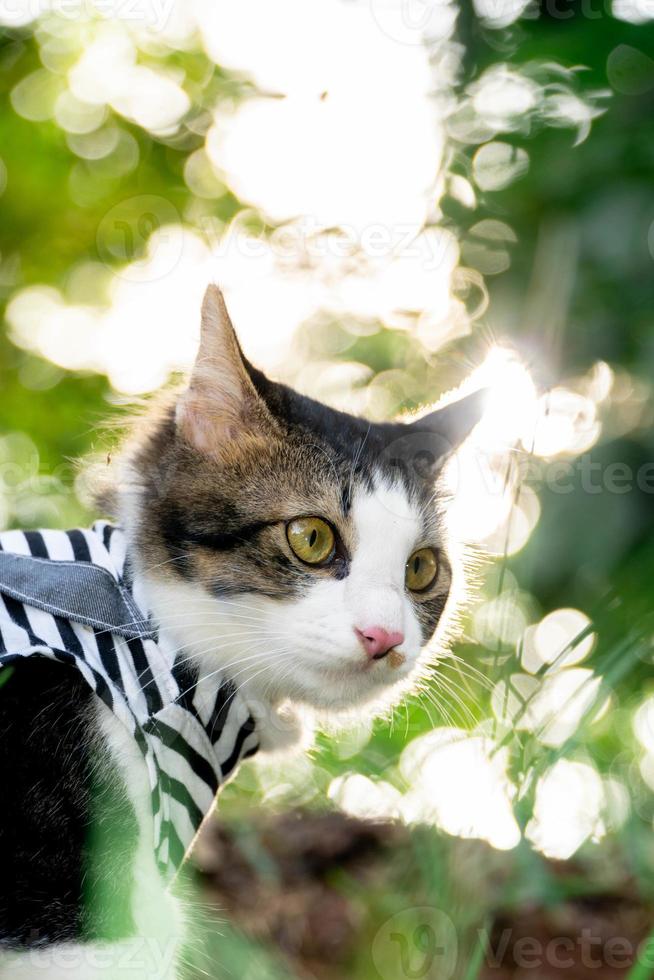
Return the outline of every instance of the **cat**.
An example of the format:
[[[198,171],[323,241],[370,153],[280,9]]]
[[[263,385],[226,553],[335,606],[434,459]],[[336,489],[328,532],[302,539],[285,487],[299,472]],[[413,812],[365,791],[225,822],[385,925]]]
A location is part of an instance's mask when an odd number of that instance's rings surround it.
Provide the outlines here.
[[[203,303],[199,354],[184,390],[165,397],[136,426],[117,464],[118,476],[106,501],[118,524],[99,521],[88,531],[5,532],[0,538],[0,778],[4,799],[0,821],[0,978],[176,978],[185,936],[184,908],[170,886],[221,786],[245,757],[294,749],[308,741],[307,717],[334,717],[351,710],[380,711],[399,700],[426,673],[453,614],[463,569],[447,529],[447,507],[438,483],[446,463],[480,420],[484,394],[477,391],[410,422],[372,423],[333,409],[269,379],[244,357],[218,287],[208,287]]]

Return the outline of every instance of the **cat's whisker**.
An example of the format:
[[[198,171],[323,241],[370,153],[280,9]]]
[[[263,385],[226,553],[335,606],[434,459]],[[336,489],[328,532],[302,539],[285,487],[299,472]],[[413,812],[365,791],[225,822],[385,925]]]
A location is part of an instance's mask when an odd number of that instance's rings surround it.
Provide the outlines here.
[[[197,687],[200,683],[204,683],[211,678],[219,675],[225,677],[225,680],[232,681],[244,671],[234,674],[230,671],[234,665],[240,665],[244,662],[259,659],[263,654],[259,652],[250,657],[231,663],[222,666],[206,674],[199,676],[196,682],[180,693],[179,697],[182,697]],[[266,651],[265,656],[272,657],[281,650],[292,654],[292,651],[283,647],[276,651]],[[195,656],[202,656],[214,647],[209,647],[203,651],[201,651]],[[265,668],[273,664],[266,662]],[[264,646],[263,641],[260,641],[262,646]],[[196,659],[194,657],[186,659]],[[228,698],[227,703],[231,700]]]
[[[181,561],[185,561],[191,556],[191,552],[187,552],[174,556],[160,562],[148,565],[139,570],[141,574],[147,574],[166,565]]]
[[[457,675],[461,681],[460,691],[476,703],[479,701],[479,695],[475,693],[474,686],[476,679],[466,674],[460,670],[457,670]],[[446,681],[452,681],[448,674],[439,671],[439,676]]]
[[[235,661],[229,661],[224,668],[227,675],[230,680],[239,675],[232,672],[235,667],[239,667],[246,663],[250,663],[254,660],[259,659],[262,655],[259,651],[258,653],[243,657]],[[266,657],[271,656],[275,653],[275,649],[270,651],[266,651]],[[280,649],[286,649],[285,648],[278,648]],[[292,652],[290,649],[288,652]],[[280,637],[279,639],[284,639]]]
[[[459,656],[449,652],[437,663],[436,668],[450,666],[458,672],[469,677],[473,683],[477,683],[483,686],[486,690],[490,691],[494,690],[494,685],[488,676],[473,665]]]
[[[439,693],[433,690],[425,693],[425,698],[438,709],[449,727],[458,727],[457,722],[457,718],[454,713],[454,707],[446,702],[444,697]]]
[[[480,686],[484,692],[491,693],[494,691],[495,687],[491,681],[487,678],[482,678],[474,674],[468,673],[461,665],[453,665],[452,668],[465,684],[469,694],[474,694],[474,686]],[[440,671],[439,671],[439,676],[449,676]]]
[[[182,627],[188,630],[197,627],[204,628],[213,626],[220,627],[225,625],[224,617],[211,618],[207,620],[198,620],[195,613],[181,614],[177,617],[172,614],[169,621],[159,623],[166,628],[173,628],[178,629]],[[247,618],[236,618],[232,625],[244,628],[240,635],[247,635],[247,633],[272,635],[272,631],[261,621],[257,620],[251,621]],[[143,625],[138,620],[118,625],[113,625],[102,630],[94,630],[97,637],[116,632],[120,634],[122,630]],[[186,640],[183,646],[176,647],[178,651],[198,641]],[[232,631],[226,631],[226,636],[235,635]],[[147,636],[142,642],[149,642]]]
[[[175,657],[174,661],[175,667],[180,667],[189,662],[195,662],[200,658],[210,653],[224,649],[230,646],[230,642],[226,641],[220,644],[217,640],[206,644],[202,649],[180,659]],[[269,634],[257,641],[256,645],[263,647],[271,640],[281,639],[285,639],[285,635],[281,634]],[[143,691],[152,683],[159,679],[168,672],[167,668],[152,677],[152,680],[143,685]],[[179,647],[170,652],[174,654],[185,651],[188,647]],[[138,675],[139,681],[147,671],[147,669]],[[250,636],[249,631],[241,635],[246,636]],[[259,653],[255,656],[260,656],[263,654]]]
[[[446,680],[441,677],[435,680],[435,682],[440,690],[449,697],[453,699],[463,712],[465,717],[467,717],[473,726],[477,723],[477,719],[470,708],[455,690],[458,686],[450,680]]]
[[[421,689],[415,693],[413,699],[426,711],[424,701],[430,703],[439,713],[445,723],[450,727],[456,727],[452,717],[445,707],[440,697],[437,692]]]
[[[491,683],[483,684],[480,682],[479,678],[474,675],[468,674],[463,670],[457,668],[456,673],[462,682],[467,693],[476,700],[480,696],[475,694],[475,687],[481,688],[481,691],[487,694],[492,694],[494,687]],[[440,676],[447,677],[450,675],[441,673]]]
[[[232,680],[231,670],[233,666],[261,658],[263,656],[268,656],[269,651],[266,648],[270,645],[270,641],[267,637],[251,645],[250,649],[258,651],[249,656],[235,661],[230,661],[206,675],[199,675],[197,681],[191,687],[195,686],[209,677],[216,676],[222,673],[227,681]],[[221,649],[220,645],[212,644],[191,655],[175,661],[176,666],[179,667],[191,662],[197,664],[198,660],[210,653]]]
[[[427,704],[423,704],[423,707],[427,714],[431,725],[432,729],[437,727],[434,722],[431,712],[428,706],[429,703],[427,698]],[[409,722],[409,715],[407,709],[406,714],[406,728],[408,728]]]
[[[250,683],[258,677],[279,664],[291,651],[281,648],[276,651],[272,651],[272,658],[258,671],[244,682],[235,688],[234,692],[227,699],[225,703],[226,708],[230,701],[235,699],[246,683]],[[233,680],[234,677],[229,678]]]
[[[275,665],[275,663],[288,656],[292,655],[293,651],[285,647],[281,647],[276,650],[269,651],[266,658],[266,662],[258,672],[252,676],[247,678],[247,682],[251,681],[256,676]],[[232,680],[249,672],[249,666],[233,673],[230,672],[229,679]],[[246,661],[241,661],[241,665]],[[241,685],[237,690],[240,690]],[[256,657],[252,659],[258,659]]]
[[[146,618],[140,620],[136,619],[118,624],[113,624],[101,630],[96,630],[96,635],[103,635],[131,628],[144,627],[150,627],[154,624]],[[160,626],[172,622],[193,623],[197,613],[194,609],[194,612],[174,613],[158,615],[155,626]],[[229,612],[229,616],[244,622],[251,622],[259,624],[264,621],[264,613],[261,617],[247,616],[240,613]],[[211,622],[225,622],[225,614],[218,609],[214,609]]]
[[[200,677],[193,683],[179,693],[178,698],[180,699],[187,696],[203,683],[217,676],[224,677],[227,681],[231,682],[234,689],[225,701],[225,708],[234,699],[244,685],[234,686],[234,678],[245,671],[238,671],[236,675],[226,675],[222,668],[210,672]],[[274,665],[275,661],[273,659],[270,663],[266,663],[262,671]],[[258,676],[259,671],[254,676]]]
[[[442,661],[443,663],[454,662],[459,663],[463,665],[485,680],[488,680],[487,675],[485,674],[478,668],[467,660],[452,651],[447,651],[444,656]]]
[[[444,722],[451,727],[454,723],[452,717],[445,707],[440,696],[437,692],[423,689],[416,693],[418,702],[425,709],[425,702],[434,706],[441,716]]]
[[[452,658],[446,657],[437,663],[439,667],[451,667],[456,670],[464,673],[476,682],[488,687],[493,687],[492,683],[489,677],[484,673],[460,658]]]
[[[263,619],[256,619],[244,616],[232,616],[229,620],[222,616],[210,616],[203,618],[198,618],[201,614],[196,612],[187,616],[179,615],[173,615],[168,619],[162,620],[160,624],[165,629],[171,628],[213,626],[223,628],[228,634],[230,626],[247,626],[254,630],[266,629],[267,625]]]
[[[434,678],[446,684],[450,684],[463,694],[468,694],[474,697],[474,693],[467,684],[463,687],[451,678],[449,674],[447,674],[442,671],[434,671]],[[472,679],[461,673],[461,680],[465,682]]]
[[[239,685],[235,689],[231,695],[226,700],[225,705],[228,705],[230,701],[234,699],[244,687],[246,683],[250,683],[270,669],[277,663],[293,652],[293,651],[282,649],[276,652],[278,653],[277,661],[273,661],[265,664],[262,668],[253,675],[249,677]]]

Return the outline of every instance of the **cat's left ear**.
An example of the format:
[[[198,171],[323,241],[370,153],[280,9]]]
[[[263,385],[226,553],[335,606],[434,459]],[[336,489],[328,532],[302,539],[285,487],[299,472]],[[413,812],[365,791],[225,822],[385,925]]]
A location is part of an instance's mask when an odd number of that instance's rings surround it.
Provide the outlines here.
[[[448,460],[463,443],[483,416],[489,393],[487,389],[481,389],[443,406],[409,424],[398,424],[394,427],[386,452],[388,462],[410,472],[413,478],[429,481],[433,480]]]
[[[221,292],[217,286],[210,284],[205,293],[202,308],[200,347],[187,390],[181,396],[177,405],[177,429],[182,438],[197,450],[219,456],[254,438],[261,438],[274,424],[267,407],[257,392],[247,370],[241,349]]]
[[[449,403],[412,423],[410,427],[414,432],[423,432],[432,437],[436,457],[445,460],[458,449],[482,418],[488,401],[489,389],[480,389],[457,400]]]

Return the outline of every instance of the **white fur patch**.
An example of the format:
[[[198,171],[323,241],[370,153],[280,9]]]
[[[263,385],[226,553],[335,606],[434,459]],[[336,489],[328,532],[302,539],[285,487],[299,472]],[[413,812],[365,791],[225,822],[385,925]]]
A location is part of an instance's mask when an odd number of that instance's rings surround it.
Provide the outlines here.
[[[329,712],[340,712],[370,703],[387,703],[403,693],[419,662],[422,643],[420,624],[404,583],[406,562],[415,549],[434,542],[421,540],[422,517],[401,487],[379,481],[372,492],[357,488],[348,520],[354,541],[348,575],[341,579],[319,577],[303,596],[282,601],[246,594],[231,598],[214,598],[192,583],[172,583],[150,576],[146,584],[148,602],[162,626],[161,637],[193,657],[202,675],[219,670],[238,684],[252,713],[263,725],[264,749],[286,745],[296,737],[297,723],[287,707],[289,703]],[[399,649],[406,659],[399,668],[393,669],[386,660],[369,662],[354,630],[377,627],[405,635]],[[271,730],[277,725],[279,731],[267,740],[266,726]]]

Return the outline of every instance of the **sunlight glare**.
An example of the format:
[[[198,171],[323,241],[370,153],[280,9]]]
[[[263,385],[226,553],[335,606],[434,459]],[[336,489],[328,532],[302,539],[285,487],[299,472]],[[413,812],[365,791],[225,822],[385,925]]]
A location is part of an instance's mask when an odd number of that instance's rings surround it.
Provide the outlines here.
[[[601,431],[601,425],[597,418],[596,404],[591,399],[564,387],[556,387],[541,396],[538,403],[538,419],[534,429],[532,450],[534,455],[549,458],[564,454],[577,455],[590,449],[596,442]]]
[[[476,369],[466,384],[465,392],[486,388],[487,394],[483,417],[449,467],[447,475],[454,497],[449,516],[456,534],[468,543],[482,543],[489,553],[513,554],[523,547],[538,522],[541,508],[536,495],[527,485],[517,490],[518,473],[512,463],[512,452],[518,444],[528,442],[536,424],[538,401],[535,385],[527,369],[515,352],[497,346],[490,349],[482,365]]]
[[[477,444],[496,448],[508,448],[520,440],[524,443],[529,441],[529,434],[536,423],[538,399],[535,386],[528,370],[514,351],[494,345],[489,351],[483,363],[474,373],[468,383],[471,389],[488,388],[488,396],[482,420],[475,432],[474,437]]]
[[[511,24],[521,16],[529,4],[529,0],[474,0],[474,8],[478,16],[490,27],[496,29],[506,27]]]
[[[596,841],[606,834],[606,824],[604,818],[607,803],[603,781],[596,769],[585,763],[559,759],[540,780],[537,787],[534,814],[526,829],[526,836],[542,854],[553,860],[568,860],[589,838]]]
[[[644,700],[635,713],[633,720],[633,726],[634,732],[638,740],[648,753],[654,754],[654,696],[651,696]]]
[[[556,661],[557,669],[581,662],[590,654],[595,644],[596,636],[593,632],[579,639],[581,633],[589,629],[591,621],[582,611],[568,608],[554,610],[542,619],[538,624],[527,629],[523,638],[522,666],[530,673],[535,673],[545,665],[551,665]]]
[[[396,819],[400,813],[401,793],[390,784],[382,780],[372,780],[358,772],[334,778],[330,784],[328,793],[329,797],[343,812],[362,820]]]
[[[511,849],[519,843],[520,832],[510,805],[516,790],[507,776],[508,755],[505,749],[495,751],[495,744],[490,738],[472,735],[468,732],[453,728],[441,728],[414,739],[401,755],[400,769],[410,788],[402,800],[402,815],[408,823],[433,823],[449,834],[467,838],[480,838],[499,850]]]
[[[433,85],[428,52],[424,45],[403,46],[380,30],[367,6],[320,0],[308,5],[300,0],[282,0],[273,6],[263,0],[245,0],[237,6],[203,6],[200,20],[207,51],[219,64],[251,74],[266,96],[247,100],[230,115],[222,109],[207,137],[207,153],[239,197],[256,205],[277,222],[305,213],[325,227],[346,223],[361,232],[372,224],[417,232],[426,220],[429,190],[434,184],[442,155],[443,137],[431,95]]]
[[[539,679],[527,674],[514,673],[508,680],[499,681],[493,692],[492,699],[493,710],[497,719],[503,723],[509,722],[517,729],[532,732],[542,743],[551,747],[560,747],[576,732],[581,722],[595,705],[602,679],[586,668],[571,667]],[[595,715],[603,710],[601,705]]]
[[[536,106],[540,97],[539,87],[533,81],[504,64],[500,64],[486,70],[470,88],[470,93],[474,109],[487,123],[500,131],[510,130],[518,127],[524,115]]]

